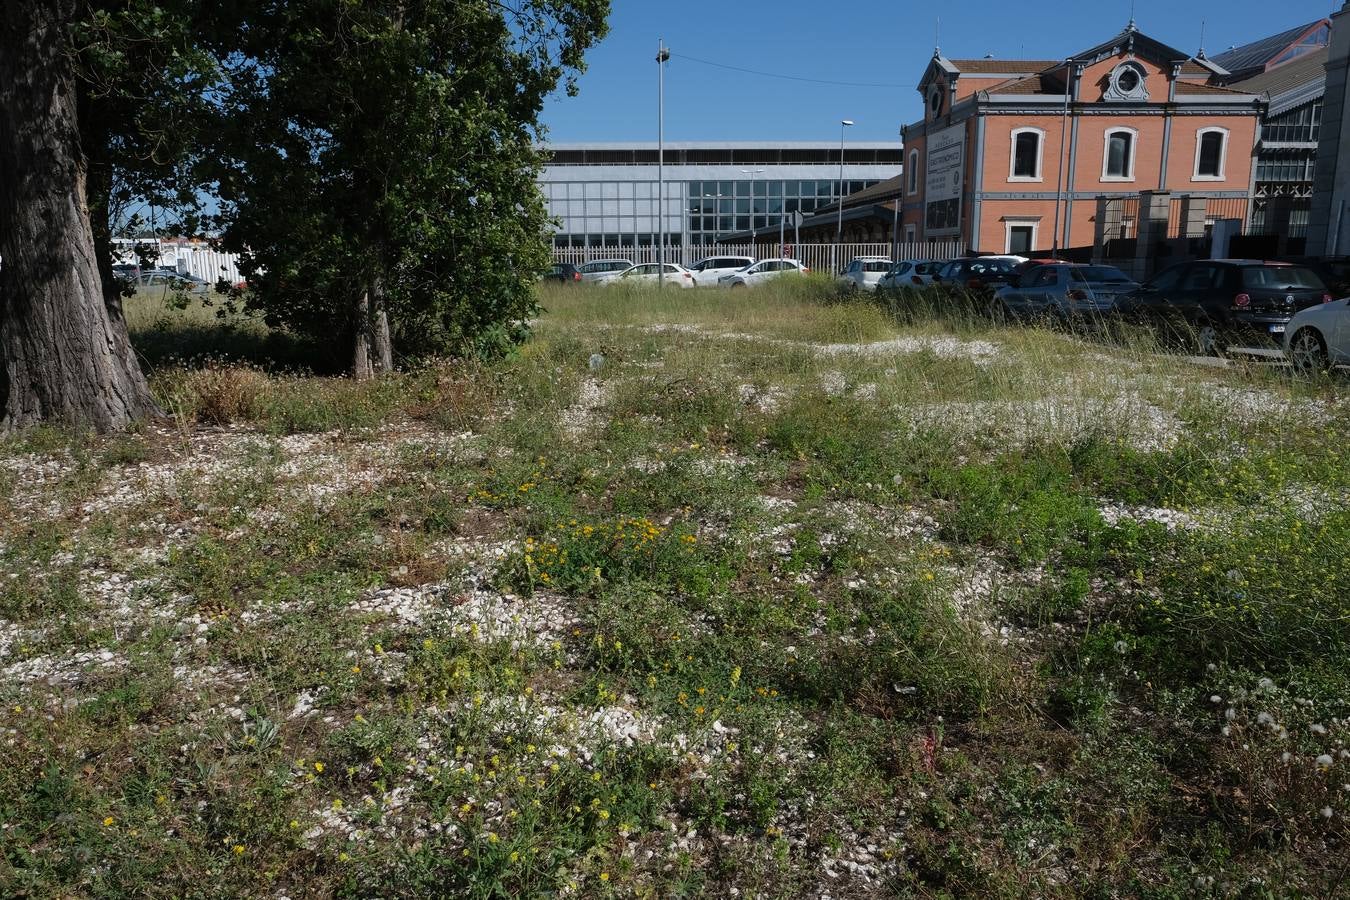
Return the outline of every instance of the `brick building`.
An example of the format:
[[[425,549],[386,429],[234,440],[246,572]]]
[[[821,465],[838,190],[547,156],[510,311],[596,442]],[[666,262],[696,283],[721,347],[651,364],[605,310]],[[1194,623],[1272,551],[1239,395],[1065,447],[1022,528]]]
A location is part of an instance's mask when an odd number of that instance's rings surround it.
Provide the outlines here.
[[[1217,86],[1226,71],[1212,62],[1181,52],[1141,33],[1132,21],[1123,32],[1102,44],[1063,60],[950,60],[936,52],[918,86],[925,103],[925,118],[904,128],[905,159],[902,237],[906,240],[963,240],[980,252],[1048,252],[1061,247],[1092,247],[1098,230],[1099,198],[1138,197],[1142,192],[1166,191],[1208,201],[1233,201],[1244,206],[1251,190],[1254,148],[1264,102],[1253,94]],[[1132,237],[1133,221],[1123,218],[1110,226],[1119,232],[1108,237]]]

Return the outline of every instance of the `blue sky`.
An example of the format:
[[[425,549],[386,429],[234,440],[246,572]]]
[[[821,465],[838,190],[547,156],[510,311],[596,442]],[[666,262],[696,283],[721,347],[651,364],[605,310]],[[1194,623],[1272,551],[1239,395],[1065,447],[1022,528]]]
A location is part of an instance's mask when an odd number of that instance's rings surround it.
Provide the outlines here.
[[[550,141],[567,142],[656,140],[657,38],[663,37],[674,55],[666,72],[666,138],[671,141],[752,140],[838,140],[840,118],[854,118],[850,140],[898,140],[898,126],[922,115],[914,87],[933,51],[937,13],[941,15],[941,47],[948,57],[1058,58],[1088,48],[1118,33],[1130,18],[1130,0],[1048,0],[1020,5],[1001,0],[946,0],[934,4],[905,0],[854,0],[830,3],[819,0],[687,0],[679,4],[654,0],[613,0],[610,35],[590,53],[579,97],[551,99],[543,114]],[[1206,50],[1211,54],[1330,14],[1331,0],[1223,0],[1214,3],[1189,0],[1137,0],[1135,16],[1144,33],[1191,53],[1199,47],[1203,20]],[[769,73],[887,87],[852,87],[768,78],[702,64],[685,57]]]

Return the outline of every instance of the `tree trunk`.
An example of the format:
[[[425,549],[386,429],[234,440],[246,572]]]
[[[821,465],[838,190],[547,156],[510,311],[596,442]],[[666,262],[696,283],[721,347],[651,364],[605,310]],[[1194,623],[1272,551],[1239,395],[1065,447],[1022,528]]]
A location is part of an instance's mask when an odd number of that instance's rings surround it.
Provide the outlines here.
[[[354,319],[354,344],[352,374],[356,380],[365,380],[371,378],[374,373],[372,358],[372,336],[370,312],[370,292],[363,292],[356,304]]]
[[[387,308],[380,279],[377,275],[372,281],[372,309],[373,353],[375,370],[381,373],[389,373],[393,371],[392,342]]]
[[[50,421],[103,431],[117,430],[157,411],[130,344],[120,304],[107,299],[99,272],[86,197],[86,164],[79,138],[75,77],[64,39],[74,14],[75,0],[6,0],[0,7],[0,198],[0,432]]]

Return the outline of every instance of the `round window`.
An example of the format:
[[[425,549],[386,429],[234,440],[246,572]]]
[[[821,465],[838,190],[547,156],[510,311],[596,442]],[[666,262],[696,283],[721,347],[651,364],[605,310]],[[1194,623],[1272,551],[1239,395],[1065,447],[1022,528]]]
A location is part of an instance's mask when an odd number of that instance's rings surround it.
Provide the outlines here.
[[[1132,68],[1125,68],[1119,74],[1117,80],[1118,89],[1127,94],[1135,92],[1139,88],[1141,80],[1138,72]]]
[[[930,101],[930,106],[933,113],[936,113],[940,111],[942,103],[942,97],[941,92],[935,90],[932,95]]]

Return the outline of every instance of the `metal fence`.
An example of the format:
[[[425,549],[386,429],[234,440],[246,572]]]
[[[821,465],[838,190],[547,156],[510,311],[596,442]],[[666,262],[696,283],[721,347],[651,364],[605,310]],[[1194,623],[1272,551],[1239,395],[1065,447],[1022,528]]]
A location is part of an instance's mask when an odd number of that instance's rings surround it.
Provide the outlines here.
[[[1237,220],[1242,222],[1242,234],[1260,233],[1254,222],[1249,221],[1249,199],[1245,198],[1209,198],[1205,200],[1205,219],[1207,232],[1213,222],[1220,220]],[[1173,197],[1171,202],[1167,235],[1169,239],[1200,236],[1183,234],[1185,225],[1183,212],[1186,197]]]
[[[855,257],[870,256],[890,259],[945,260],[961,257],[966,251],[966,243],[957,241],[936,243],[870,243],[838,244],[832,243],[792,244],[782,247],[775,241],[750,244],[730,244],[666,247],[664,257],[665,261],[690,266],[703,259],[722,256],[743,256],[757,259],[776,258],[782,255],[798,260],[814,271],[838,271]],[[593,247],[584,248],[554,248],[554,262],[581,265],[595,260],[608,259],[628,260],[635,264],[657,262],[659,248],[652,246]]]

